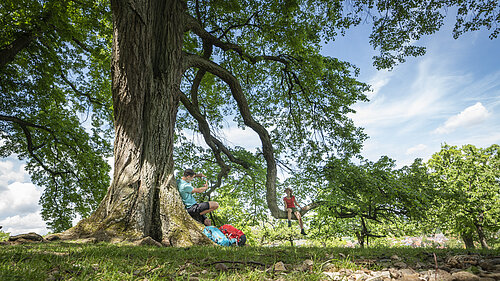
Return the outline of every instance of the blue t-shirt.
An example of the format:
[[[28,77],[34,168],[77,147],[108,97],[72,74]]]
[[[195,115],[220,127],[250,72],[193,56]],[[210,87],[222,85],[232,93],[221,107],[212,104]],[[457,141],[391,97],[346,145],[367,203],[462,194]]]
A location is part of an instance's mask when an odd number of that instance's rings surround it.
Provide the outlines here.
[[[194,198],[192,194],[193,188],[190,183],[182,179],[178,179],[177,182],[178,189],[183,202],[186,208],[188,208],[197,203],[196,199]]]

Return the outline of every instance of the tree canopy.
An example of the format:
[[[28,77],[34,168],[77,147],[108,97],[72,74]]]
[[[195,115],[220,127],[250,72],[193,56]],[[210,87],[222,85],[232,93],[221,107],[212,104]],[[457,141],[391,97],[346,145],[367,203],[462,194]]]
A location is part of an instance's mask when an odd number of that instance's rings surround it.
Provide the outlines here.
[[[2,136],[0,154],[4,157],[14,154],[27,162],[27,169],[34,183],[45,188],[41,198],[42,216],[53,230],[58,231],[69,228],[76,213],[86,217],[94,210],[104,195],[109,183],[109,166],[104,158],[110,156],[112,145],[110,83],[110,50],[111,28],[109,3],[105,1],[7,1],[0,3],[0,20],[2,28],[0,34],[0,132]]]
[[[406,57],[423,55],[426,48],[417,44],[420,37],[436,32],[441,26],[449,8],[457,7],[454,36],[481,28],[492,29],[491,37],[495,38],[499,31],[499,7],[496,1],[374,1],[370,0],[344,1],[216,1],[181,1],[187,10],[181,17],[185,28],[183,39],[183,77],[177,93],[182,106],[178,109],[176,124],[176,154],[179,164],[196,165],[182,159],[194,143],[184,135],[190,130],[199,132],[211,151],[200,154],[198,159],[218,164],[211,168],[215,182],[212,190],[217,190],[231,171],[236,178],[253,175],[259,190],[266,189],[266,203],[275,217],[281,216],[276,201],[277,165],[291,173],[299,171],[312,176],[333,157],[348,158],[358,153],[366,136],[348,117],[354,103],[367,100],[368,85],[357,80],[358,69],[351,63],[320,55],[322,45],[340,36],[350,27],[366,23],[373,25],[370,43],[380,52],[373,60],[377,68],[389,68],[404,61]],[[0,3],[0,20],[5,28],[0,35],[0,128],[2,135],[1,156],[14,153],[28,162],[28,169],[34,182],[46,188],[41,200],[45,218],[55,230],[65,229],[76,212],[86,217],[104,195],[109,182],[109,167],[104,160],[111,152],[111,123],[118,109],[111,105],[111,74],[110,69],[112,26],[110,3],[106,1],[7,1]],[[255,130],[262,142],[262,147],[253,155],[242,148],[228,145],[221,132],[229,116],[242,128]],[[146,25],[151,7],[139,1],[133,1],[128,8]],[[159,52],[168,52],[166,45],[157,44]],[[130,52],[140,57],[140,48]],[[115,8],[122,3],[111,1]],[[168,31],[157,27],[160,34]],[[160,69],[152,69],[156,76]],[[264,165],[266,176],[261,174]]]
[[[472,145],[465,145],[460,148],[456,146],[443,145],[440,151],[434,154],[428,163],[433,181],[431,188],[434,193],[432,207],[429,211],[431,217],[436,221],[443,231],[456,235],[460,235],[465,241],[468,247],[474,247],[472,241],[479,241],[483,248],[488,248],[487,241],[490,235],[497,232],[500,228],[499,222],[500,218],[500,162],[499,145],[495,145],[485,148],[477,148]]]

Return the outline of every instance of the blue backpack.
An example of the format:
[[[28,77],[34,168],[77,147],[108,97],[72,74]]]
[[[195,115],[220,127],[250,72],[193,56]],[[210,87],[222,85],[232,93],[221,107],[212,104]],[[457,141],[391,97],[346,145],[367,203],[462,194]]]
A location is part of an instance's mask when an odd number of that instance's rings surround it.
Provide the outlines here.
[[[235,238],[231,239],[229,239],[223,234],[221,230],[214,226],[206,226],[203,231],[204,234],[210,239],[219,245],[224,246],[230,246],[235,245],[237,241]]]

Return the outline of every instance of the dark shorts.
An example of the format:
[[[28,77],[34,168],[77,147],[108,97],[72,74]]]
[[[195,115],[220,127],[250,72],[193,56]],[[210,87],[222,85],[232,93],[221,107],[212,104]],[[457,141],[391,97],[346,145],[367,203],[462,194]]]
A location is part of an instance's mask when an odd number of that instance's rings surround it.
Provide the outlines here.
[[[206,217],[205,215],[200,215],[200,213],[210,208],[208,202],[202,202],[193,205],[185,210],[196,220],[204,224]]]
[[[299,212],[299,209],[296,207],[292,207],[294,208],[287,208],[287,210],[290,209],[292,209],[292,213]]]
[[[247,236],[243,235],[240,237],[240,241],[238,242],[238,246],[244,246],[246,242],[246,237]]]

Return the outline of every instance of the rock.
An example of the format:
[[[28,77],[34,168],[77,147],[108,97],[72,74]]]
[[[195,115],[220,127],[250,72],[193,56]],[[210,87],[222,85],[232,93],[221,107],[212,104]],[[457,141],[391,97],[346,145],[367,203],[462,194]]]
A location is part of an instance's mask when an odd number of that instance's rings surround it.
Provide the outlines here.
[[[389,279],[391,278],[391,274],[390,271],[386,270],[387,271],[383,271],[375,272],[371,275],[375,276],[379,276],[383,278],[389,278]]]
[[[55,234],[53,234],[46,236],[45,240],[46,239],[48,241],[56,241],[61,240],[61,237],[59,235]]]
[[[480,259],[480,257],[476,255],[455,255],[457,256],[453,256],[449,257],[446,261],[446,263],[449,267],[456,268],[466,268],[471,266],[472,265],[478,265],[478,263]]]
[[[27,242],[25,243],[34,242],[41,242],[44,240],[42,236],[33,232],[32,232],[25,234],[21,234],[9,237],[8,241],[16,241],[20,239],[24,239],[23,241]]]
[[[149,236],[146,237],[134,242],[134,245],[141,246],[152,246],[163,247],[162,243],[159,242],[155,240]]]
[[[419,281],[419,274],[415,271],[412,269],[405,268],[400,270],[401,279],[399,280],[408,281]]]
[[[425,268],[426,266],[426,264],[420,262],[416,262],[415,267],[415,268],[420,269]]]
[[[347,276],[353,274],[353,271],[349,269],[340,269],[339,272],[342,276],[343,275]]]
[[[17,245],[31,243],[40,243],[39,241],[35,241],[22,238],[19,238],[13,241],[9,241],[9,245]]]
[[[395,266],[393,267],[400,268],[407,268],[407,264],[403,262],[397,262],[393,264]]]
[[[452,274],[452,277],[454,281],[479,281],[480,279],[481,278],[469,272],[465,271],[460,271]]]
[[[390,277],[393,279],[398,279],[401,275],[399,271],[393,268],[391,268],[389,269]]]
[[[452,276],[449,272],[440,269],[436,270],[438,271],[432,270],[427,271],[427,273],[421,275],[429,281],[451,281],[453,280]]]
[[[353,274],[356,281],[366,281],[370,276],[363,272],[359,272],[359,271]]]
[[[171,247],[172,245],[169,239],[162,239],[161,244],[165,247]]]
[[[389,258],[394,261],[398,261],[402,259],[400,257],[396,255],[393,255]]]
[[[485,278],[491,278],[496,280],[500,280],[500,272],[492,273],[494,272],[482,272],[481,274],[480,272],[480,277]]]
[[[495,279],[487,277],[480,277],[480,281],[497,281]]]
[[[405,281],[421,281],[421,280],[418,275],[414,275],[416,276],[404,276],[400,279],[398,280]]]
[[[369,277],[365,280],[368,281],[384,281],[384,277],[380,276],[372,276],[374,277]]]
[[[281,262],[277,262],[275,265],[274,263],[274,271],[286,271],[286,268],[283,262],[279,261]]]
[[[341,280],[345,278],[341,275],[341,273],[339,272],[324,272],[322,273],[330,278],[330,279],[335,280]]]
[[[217,263],[215,266],[216,269],[220,271],[227,271],[228,269],[227,265],[226,265],[223,263]]]
[[[302,270],[300,271],[307,271],[311,272],[312,270],[312,269],[314,262],[312,260],[308,259],[306,259],[302,264],[300,269]]]

